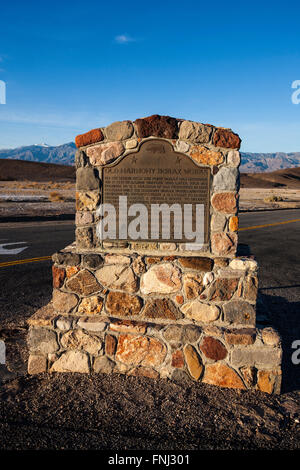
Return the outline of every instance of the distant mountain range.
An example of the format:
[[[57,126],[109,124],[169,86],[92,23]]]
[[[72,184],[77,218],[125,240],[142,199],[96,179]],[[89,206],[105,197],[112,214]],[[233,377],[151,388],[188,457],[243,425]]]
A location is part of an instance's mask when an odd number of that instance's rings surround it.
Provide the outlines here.
[[[13,149],[4,149],[0,150],[0,159],[10,159],[31,161],[48,163],[52,163],[66,165],[74,165],[74,158],[76,150],[75,143],[72,142],[58,146],[49,146],[44,143],[36,145],[26,146]]]
[[[0,159],[11,159],[32,161],[68,165],[74,165],[74,158],[76,150],[76,145],[72,142],[58,146],[49,146],[45,143],[41,144],[21,147],[14,149],[6,149],[0,150]],[[242,163],[240,168],[241,172],[252,173],[270,172],[282,169],[291,168],[300,166],[300,152],[288,153],[281,152],[275,153],[246,153],[241,152]]]

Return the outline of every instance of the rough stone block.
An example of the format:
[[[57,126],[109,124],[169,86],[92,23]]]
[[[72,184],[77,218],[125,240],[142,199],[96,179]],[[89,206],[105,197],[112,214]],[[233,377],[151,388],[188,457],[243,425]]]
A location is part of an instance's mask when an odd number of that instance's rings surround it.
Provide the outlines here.
[[[183,317],[182,313],[175,307],[171,300],[167,299],[152,299],[147,301],[142,313],[142,318],[153,320],[155,319],[170,320],[175,320],[179,319]]]
[[[123,316],[121,317],[135,316],[139,315],[142,307],[142,302],[141,298],[130,294],[119,292],[109,292],[107,296],[105,307],[107,313],[113,316]]]
[[[221,192],[223,193],[218,193],[214,194],[211,201],[213,208],[220,212],[227,214],[235,214],[235,213],[237,209],[237,200],[236,193],[232,192]]]
[[[134,130],[131,121],[126,120],[128,121],[124,121],[120,122],[118,121],[111,124],[105,128],[105,132],[108,140],[112,141],[116,141],[125,140],[131,137]]]
[[[226,348],[221,341],[212,337],[208,336],[207,336],[202,339],[200,346],[200,349],[205,356],[206,357],[215,361],[218,361],[226,358],[227,354],[227,350]]]
[[[28,342],[29,350],[32,352],[44,354],[52,353],[58,350],[59,348],[57,341],[57,337],[55,332],[50,330],[46,328],[30,328],[27,340]]]
[[[136,120],[135,123],[136,128],[138,137],[143,138],[147,137],[152,136],[160,137],[168,139],[176,139],[178,135],[178,126],[177,119],[167,116],[152,115],[152,116]]]
[[[183,121],[180,126],[179,139],[186,140],[196,143],[209,143],[212,132],[212,126],[190,121]]]
[[[259,367],[263,366],[272,367],[280,365],[282,354],[281,350],[279,349],[264,347],[266,348],[235,348],[232,352],[231,359],[233,365],[238,367],[247,366],[255,366]]]
[[[231,368],[225,364],[220,362],[215,363],[206,365],[203,379],[203,383],[220,386],[221,387],[244,389],[246,388],[242,380],[238,374]]]
[[[96,128],[98,129],[93,129],[86,133],[79,135],[78,134],[75,138],[75,143],[77,147],[80,147],[92,144],[103,140],[104,137],[102,132],[100,128]]]
[[[242,301],[236,301],[234,300],[224,304],[223,307],[224,317],[224,321],[233,324],[238,324],[250,326],[255,326],[255,322],[256,318],[255,311],[252,305],[246,302]]]
[[[30,355],[28,361],[28,373],[31,374],[37,374],[41,373],[46,372],[47,368],[47,359],[45,356],[39,355]]]
[[[100,144],[90,147],[86,149],[86,153],[89,158],[90,163],[95,166],[102,166],[112,162],[121,155],[125,151],[124,145],[120,142],[112,142],[110,143],[106,143]]]
[[[77,191],[82,191],[99,190],[100,181],[95,169],[88,167],[84,167],[86,168],[81,168],[77,169],[76,176],[76,187]]]
[[[154,367],[160,365],[164,361],[167,351],[165,346],[161,342],[154,338],[141,336],[126,335],[120,334],[116,354],[116,359],[124,364],[135,365],[152,366]]]
[[[80,351],[73,350],[75,351],[68,351],[62,354],[57,361],[54,362],[49,372],[72,372],[85,373],[89,373],[90,369],[89,366],[89,362],[87,354]]]
[[[217,128],[214,133],[213,140],[213,144],[217,147],[222,147],[227,148],[238,149],[240,148],[241,140],[237,134],[233,133],[230,129],[218,128]]]

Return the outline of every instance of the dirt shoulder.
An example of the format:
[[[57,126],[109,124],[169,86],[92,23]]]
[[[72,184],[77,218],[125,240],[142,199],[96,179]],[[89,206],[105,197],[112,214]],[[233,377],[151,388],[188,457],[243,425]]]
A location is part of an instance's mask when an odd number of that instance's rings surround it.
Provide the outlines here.
[[[19,266],[0,270],[1,299],[0,320],[0,339],[5,341],[7,348],[7,369],[0,368],[0,449],[37,449],[160,450],[241,449],[298,449],[300,445],[300,389],[297,376],[284,377],[284,390],[281,396],[270,396],[264,393],[224,389],[192,382],[177,384],[167,380],[157,380],[119,375],[94,374],[90,376],[83,374],[61,374],[30,376],[25,372],[28,353],[26,343],[27,326],[26,321],[37,309],[48,302],[51,296],[51,263],[40,263],[37,277],[37,265]],[[292,303],[287,311],[278,301],[278,310],[273,310],[279,321],[286,325],[287,316],[295,317]],[[260,306],[261,319],[267,308]]]

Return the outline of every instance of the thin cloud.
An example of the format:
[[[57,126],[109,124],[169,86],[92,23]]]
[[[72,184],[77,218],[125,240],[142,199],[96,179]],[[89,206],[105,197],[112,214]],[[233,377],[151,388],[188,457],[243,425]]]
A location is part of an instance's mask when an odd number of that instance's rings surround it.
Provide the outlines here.
[[[29,124],[47,127],[71,128],[81,130],[87,127],[95,127],[95,122],[99,126],[106,125],[109,120],[106,116],[96,115],[92,117],[89,113],[80,112],[76,113],[68,112],[70,113],[37,113],[8,111],[0,114],[0,122],[24,124]]]
[[[126,34],[120,34],[122,35],[117,35],[115,38],[115,42],[119,44],[127,44],[131,42],[135,42],[137,40]]]

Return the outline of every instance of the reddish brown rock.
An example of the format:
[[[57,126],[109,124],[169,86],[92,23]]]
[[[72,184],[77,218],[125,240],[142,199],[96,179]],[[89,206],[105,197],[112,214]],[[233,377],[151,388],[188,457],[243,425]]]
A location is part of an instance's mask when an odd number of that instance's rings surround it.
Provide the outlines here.
[[[199,271],[205,271],[203,272],[211,271],[213,267],[213,261],[211,258],[203,257],[182,257],[178,259],[179,263],[182,267]]]
[[[176,303],[180,305],[182,305],[184,302],[184,297],[181,295],[177,295],[175,298]]]
[[[223,301],[230,300],[233,296],[238,286],[239,280],[238,278],[217,278],[209,289],[208,296],[210,300],[217,301]]]
[[[135,123],[138,137],[143,138],[151,136],[161,137],[169,139],[173,139],[177,138],[178,134],[178,126],[177,119],[168,116],[152,115],[152,116],[136,120]]]
[[[57,267],[58,266],[53,265],[52,267],[53,285],[54,288],[59,288],[63,285],[66,274],[65,269]]]
[[[219,256],[230,255],[235,253],[236,252],[237,244],[237,234],[234,232],[228,233],[224,233],[220,232],[222,233],[216,233],[212,235],[211,243],[212,247],[212,252],[217,255]]]
[[[147,301],[144,309],[142,314],[142,318],[153,319],[159,319],[176,320],[183,317],[183,316],[175,306],[171,300],[167,299],[152,299]]]
[[[239,136],[231,131],[232,130],[221,128],[217,128],[215,131],[213,138],[213,142],[216,147],[220,147],[238,149],[240,148],[241,140]]]
[[[184,360],[184,356],[182,351],[181,350],[177,350],[173,352],[172,357],[172,361],[171,363],[172,367],[179,368],[183,368],[185,363]]]
[[[201,362],[201,360],[194,347],[190,345],[186,345],[184,348],[184,355],[188,370],[193,379],[197,380],[199,379],[201,375],[203,370],[203,366]]]
[[[183,287],[186,298],[189,300],[193,299],[197,297],[201,294],[204,289],[203,283],[203,279],[201,274],[197,274],[189,273],[184,275],[183,280]]]
[[[228,344],[233,345],[249,345],[254,344],[256,337],[256,330],[253,328],[243,328],[239,329],[235,329],[229,330],[225,332],[225,338]]]
[[[90,131],[86,133],[79,135],[78,134],[75,138],[75,143],[78,148],[84,146],[92,144],[103,140],[104,137],[102,132],[100,128],[96,128],[98,129],[93,129]]]
[[[105,338],[105,354],[112,356],[115,353],[117,345],[117,340],[115,336],[107,334]]]
[[[156,339],[151,337],[127,335],[120,334],[116,354],[116,359],[121,362],[131,365],[156,366],[162,364],[167,352],[166,346]]]
[[[206,365],[205,369],[205,373],[203,378],[203,382],[209,384],[230,388],[244,389],[246,388],[242,380],[236,372],[232,369],[226,365],[218,362],[217,363],[211,364]]]
[[[141,366],[133,369],[128,373],[128,375],[133,376],[141,376],[150,378],[154,379],[158,379],[159,377],[159,373],[152,368],[150,367],[145,367]]]
[[[139,314],[142,307],[142,302],[141,298],[136,296],[125,293],[117,292],[109,292],[107,297],[105,306],[106,310],[110,315],[127,317],[128,316],[135,316]]]
[[[218,340],[212,337],[205,337],[202,341],[200,347],[200,349],[207,358],[217,361],[224,359],[227,355],[227,350],[223,344]]]
[[[82,295],[87,296],[94,293],[99,292],[103,289],[102,288],[92,273],[85,269],[83,269],[77,274],[71,278],[66,282],[66,287],[73,292]]]
[[[212,206],[217,210],[220,212],[228,214],[233,214],[236,212],[237,208],[237,198],[236,193],[232,192],[227,192],[223,193],[217,193],[213,195],[212,200]]]

